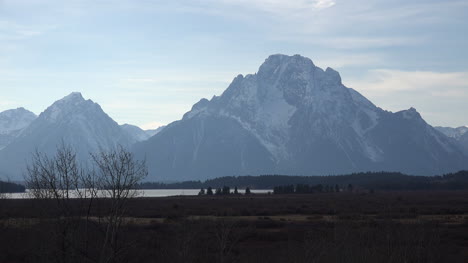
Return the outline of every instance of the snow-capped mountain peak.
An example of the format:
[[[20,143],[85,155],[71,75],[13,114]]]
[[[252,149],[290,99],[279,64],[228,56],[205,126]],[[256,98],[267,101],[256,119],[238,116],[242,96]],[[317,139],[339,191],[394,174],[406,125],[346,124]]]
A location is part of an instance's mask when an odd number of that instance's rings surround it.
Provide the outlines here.
[[[75,92],[55,102],[43,112],[9,144],[0,152],[0,167],[4,167],[5,172],[14,177],[23,171],[25,162],[36,149],[45,154],[52,154],[56,151],[56,147],[61,144],[62,140],[75,149],[78,158],[82,161],[88,161],[90,157],[89,154],[98,152],[102,149],[109,149],[121,145],[125,147],[129,146],[134,142],[124,130],[102,110],[99,104],[95,103],[91,100],[85,100],[81,94]]]
[[[69,101],[84,100],[83,96],[82,96],[81,92],[72,92],[68,95],[66,96],[61,100],[65,101]]]
[[[101,107],[96,103],[91,100],[85,100],[80,92],[73,92],[72,93],[59,100],[56,101],[50,106],[42,113],[40,114],[39,118],[44,119],[50,122],[55,122],[62,119],[68,119],[72,115],[77,115],[87,113],[91,111],[102,111]]]
[[[202,99],[179,121],[170,124],[160,133],[135,147],[140,156],[148,156],[151,171],[153,166],[164,175],[185,176],[195,174],[199,177],[257,173],[315,174],[346,173],[355,171],[388,170],[422,174],[431,174],[460,169],[466,161],[466,156],[449,140],[436,131],[422,119],[421,115],[413,108],[394,113],[382,110],[355,90],[344,86],[340,74],[334,69],[317,67],[311,59],[298,55],[290,56],[277,54],[267,58],[256,74],[238,75],[221,95],[210,100]]]
[[[415,108],[412,107],[407,110],[406,110],[399,112],[402,114],[403,118],[411,120],[417,120],[422,119],[421,115],[420,114]]]
[[[239,74],[220,97],[216,97],[210,101],[203,99],[194,105],[191,111],[184,115],[185,119],[205,114],[223,116],[236,120],[243,128],[251,132],[269,151],[277,161],[288,159],[291,157],[287,149],[292,137],[291,124],[299,119],[310,118],[310,123],[314,128],[314,132],[321,136],[325,135],[327,129],[334,129],[345,124],[353,127],[355,133],[361,137],[371,128],[375,126],[378,118],[379,109],[356,91],[343,86],[339,73],[331,68],[324,70],[315,66],[311,59],[300,56],[272,55],[261,65],[257,74],[244,76]],[[376,159],[376,150],[368,150],[373,148],[362,142],[363,151],[369,152],[369,158]],[[336,140],[342,140],[336,135],[329,135]]]

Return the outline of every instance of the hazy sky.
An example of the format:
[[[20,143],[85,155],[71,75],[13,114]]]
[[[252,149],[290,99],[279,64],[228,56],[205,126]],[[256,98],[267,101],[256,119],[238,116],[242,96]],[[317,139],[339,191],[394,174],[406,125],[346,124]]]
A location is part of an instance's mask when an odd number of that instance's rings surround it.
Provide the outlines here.
[[[415,107],[430,124],[454,126],[468,125],[468,1],[394,0],[187,0],[156,1],[144,0],[0,0],[0,111],[22,106],[38,114],[55,101],[74,91],[81,91],[84,97],[99,103],[112,118],[121,124],[130,123],[146,128],[153,128],[181,118],[200,98],[220,95],[236,75],[254,73],[269,55],[279,53],[291,55],[298,54],[311,58],[317,66],[335,68],[340,72],[345,85],[354,88],[383,109],[394,111]]]

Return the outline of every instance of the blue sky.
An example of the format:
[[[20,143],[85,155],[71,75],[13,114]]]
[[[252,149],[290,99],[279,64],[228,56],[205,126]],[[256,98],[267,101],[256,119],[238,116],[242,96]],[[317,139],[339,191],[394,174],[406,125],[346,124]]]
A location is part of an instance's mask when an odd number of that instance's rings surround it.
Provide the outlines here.
[[[455,126],[468,125],[468,1],[376,0],[187,0],[158,1],[140,0],[0,0],[0,111],[22,106],[38,114],[54,101],[73,91],[80,91],[85,97],[99,103],[106,112],[120,124],[129,123],[145,128],[153,128],[181,118],[200,98],[220,95],[236,75],[256,72],[261,63],[271,54],[300,54],[311,58],[317,66],[334,68],[340,72],[345,85],[354,88],[383,109],[394,111],[415,107],[431,125]]]

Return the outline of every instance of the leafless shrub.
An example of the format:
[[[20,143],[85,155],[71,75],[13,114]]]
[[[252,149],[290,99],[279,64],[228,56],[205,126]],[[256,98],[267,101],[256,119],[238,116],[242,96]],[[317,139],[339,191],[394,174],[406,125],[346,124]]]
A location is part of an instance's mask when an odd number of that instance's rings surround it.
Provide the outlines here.
[[[218,262],[223,263],[228,262],[231,255],[233,249],[238,242],[240,237],[235,231],[236,221],[225,219],[223,218],[216,221],[215,228],[215,235],[218,246]]]
[[[53,200],[55,214],[45,216],[49,218],[54,218],[56,227],[55,239],[57,240],[57,261],[62,262],[80,261],[79,257],[96,262],[115,262],[122,252],[123,247],[119,241],[119,235],[126,207],[127,200],[137,196],[138,192],[135,188],[138,182],[148,174],[145,162],[135,160],[132,154],[120,146],[114,150],[106,151],[102,150],[98,153],[91,156],[96,168],[92,170],[83,168],[78,162],[76,152],[69,146],[62,142],[54,156],[50,157],[36,150],[27,168],[25,179],[26,185],[32,198],[42,200],[46,199]],[[92,259],[88,252],[91,233],[91,226],[102,229],[102,247],[99,248],[100,254]],[[93,206],[98,197],[103,197],[106,209],[105,214],[99,214],[97,222],[91,217]],[[81,239],[77,240],[78,235]]]
[[[104,235],[104,239],[99,262],[110,262],[115,261],[125,248],[119,241],[119,231],[122,225],[123,219],[126,209],[126,204],[129,198],[137,197],[139,193],[136,187],[139,181],[146,177],[148,173],[145,161],[141,161],[135,160],[132,153],[120,146],[115,149],[110,151],[101,151],[97,154],[91,154],[97,168],[97,185],[105,197],[109,198],[110,203],[108,212],[102,221],[105,226]]]
[[[77,160],[76,154],[72,147],[63,142],[57,148],[56,154],[51,157],[36,150],[32,157],[31,161],[27,167],[27,173],[25,177],[26,186],[29,190],[30,197],[43,200],[48,199],[54,201],[43,204],[56,204],[53,208],[54,214],[45,215],[48,220],[53,219],[55,222],[55,232],[52,234],[57,243],[57,261],[62,262],[70,262],[76,258],[76,254],[88,254],[81,249],[80,244],[75,238],[78,235],[83,223],[81,216],[87,217],[84,223],[86,229],[89,222],[89,215],[92,202],[96,195],[94,188],[94,184],[90,182],[92,175],[80,166]],[[76,202],[71,202],[73,198]],[[84,242],[88,243],[86,239]]]

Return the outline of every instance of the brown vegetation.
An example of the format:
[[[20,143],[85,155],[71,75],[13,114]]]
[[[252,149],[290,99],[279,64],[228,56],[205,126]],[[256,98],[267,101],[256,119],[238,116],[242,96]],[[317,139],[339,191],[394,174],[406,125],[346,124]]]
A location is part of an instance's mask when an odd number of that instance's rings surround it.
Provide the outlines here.
[[[464,262],[468,256],[468,193],[455,192],[378,192],[374,194],[336,193],[309,195],[271,195],[141,198],[129,199],[122,218],[118,241],[115,245],[119,252],[107,262],[332,262]],[[56,256],[61,254],[59,218],[55,216],[51,200],[0,200],[0,262],[61,262]],[[89,225],[79,224],[69,240],[72,253],[67,255],[67,262],[99,262],[102,245],[105,239],[101,218],[112,204],[110,199],[96,199],[91,207]],[[75,209],[70,214],[77,220],[86,220],[80,216],[81,210]],[[79,200],[68,200],[70,207],[78,208]]]

